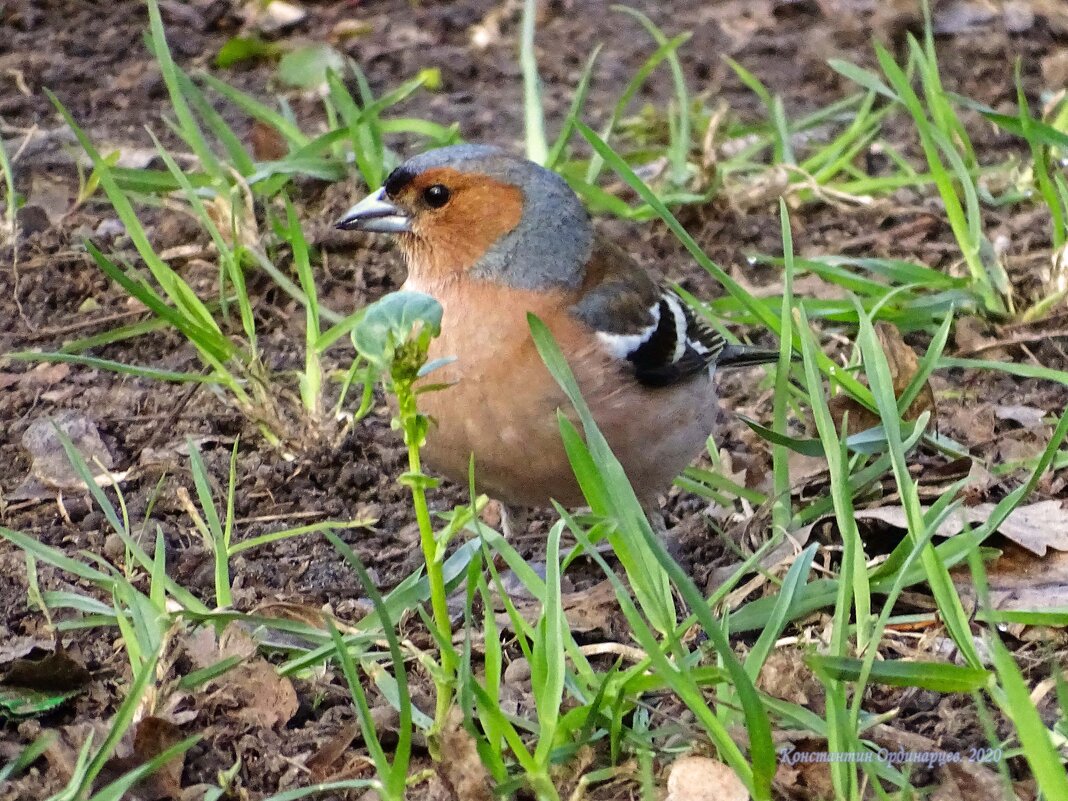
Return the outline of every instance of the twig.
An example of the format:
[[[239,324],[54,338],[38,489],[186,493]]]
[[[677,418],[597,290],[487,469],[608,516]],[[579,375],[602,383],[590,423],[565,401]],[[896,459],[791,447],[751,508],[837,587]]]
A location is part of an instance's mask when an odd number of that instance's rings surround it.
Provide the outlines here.
[[[1005,340],[997,340],[980,344],[960,352],[959,356],[970,356],[999,348],[1009,348],[1017,346],[1023,347],[1030,343],[1057,337],[1068,337],[1068,327],[1051,331],[1037,331],[1024,335]]]
[[[32,341],[67,335],[84,329],[106,324],[147,313],[148,309],[137,309],[81,321],[54,328],[36,330],[27,337]]]

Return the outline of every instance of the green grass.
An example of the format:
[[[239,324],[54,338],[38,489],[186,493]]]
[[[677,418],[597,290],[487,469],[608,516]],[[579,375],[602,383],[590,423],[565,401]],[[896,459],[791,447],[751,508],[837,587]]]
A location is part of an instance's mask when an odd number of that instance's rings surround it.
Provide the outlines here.
[[[234,657],[172,680],[163,676],[179,635],[201,626],[248,625],[283,677],[327,679],[347,688],[375,776],[278,791],[272,801],[371,788],[387,801],[417,794],[430,774],[415,742],[422,738],[432,765],[448,759],[445,733],[458,724],[473,744],[495,793],[577,799],[618,781],[639,798],[658,798],[661,769],[695,746],[727,763],[755,799],[770,799],[778,756],[772,732],[824,739],[827,750],[877,755],[874,726],[897,719],[870,706],[870,687],[967,694],[983,721],[1002,776],[1023,760],[1047,800],[1065,796],[1068,685],[1055,666],[1057,702],[1052,726],[1029,699],[1035,678],[1008,649],[999,626],[1012,621],[1064,626],[1068,610],[995,610],[985,595],[988,539],[1050,472],[1067,464],[1068,412],[1060,416],[1040,456],[1003,471],[1006,492],[987,521],[946,541],[934,537],[966,481],[951,484],[934,503],[921,502],[916,460],[984,458],[936,432],[931,414],[909,422],[900,418],[934,370],[968,368],[1068,384],[1068,373],[1045,367],[945,356],[953,323],[962,314],[1038,320],[1064,299],[1063,289],[1020,298],[986,238],[986,215],[993,203],[1028,204],[1049,214],[1051,257],[1065,251],[1068,190],[1058,161],[1068,149],[1063,110],[1038,119],[1020,90],[1015,115],[945,91],[932,36],[908,40],[903,64],[877,46],[878,73],[840,60],[830,65],[861,90],[800,118],[757,77],[758,64],[727,63],[759,100],[765,118],[753,122],[710,108],[687,87],[678,54],[690,34],[660,30],[641,14],[623,8],[649,36],[650,53],[594,131],[589,98],[598,51],[591,52],[555,138],[548,133],[535,51],[534,2],[524,4],[520,44],[527,155],[561,172],[593,211],[636,221],[658,220],[725,292],[712,302],[686,296],[715,326],[756,325],[779,339],[769,421],[746,421],[772,453],[771,482],[755,490],[726,475],[711,441],[712,468],[688,468],[679,486],[724,505],[767,507],[766,545],[741,557],[732,577],[707,597],[673,560],[652,528],[544,324],[530,319],[533,341],[578,416],[560,415],[561,436],[590,510],[579,516],[557,507],[540,573],[478,515],[486,502],[472,481],[469,504],[432,514],[433,481],[422,469],[421,447],[428,427],[414,382],[437,366],[424,364],[443,311],[433,299],[402,292],[344,316],[322,305],[316,279],[319,257],[302,230],[297,180],[308,177],[376,186],[398,160],[391,145],[402,135],[432,146],[458,141],[457,127],[391,115],[398,102],[435,86],[434,71],[424,71],[377,98],[356,64],[320,74],[329,132],[308,134],[288,110],[236,90],[215,74],[184,72],[171,58],[157,4],[149,0],[149,42],[170,96],[173,132],[196,160],[191,167],[152,135],[166,170],[128,170],[101,153],[53,97],[94,166],[78,203],[108,204],[125,226],[138,259],[86,246],[102,274],[150,311],[145,321],[69,343],[52,353],[16,352],[6,358],[68,362],[156,381],[207,384],[246,418],[279,459],[315,443],[352,404],[354,424],[372,408],[376,385],[393,398],[408,461],[398,480],[407,490],[424,563],[385,594],[340,532],[374,521],[329,521],[250,537],[235,517],[240,451],[237,441],[220,479],[192,443],[187,473],[162,479],[140,519],[132,519],[119,487],[99,488],[79,452],[65,439],[66,452],[125,554],[113,564],[93,553],[71,554],[22,533],[0,528],[0,536],[26,553],[29,604],[58,632],[103,628],[120,643],[130,668],[106,738],[85,743],[61,799],[83,798],[140,713],[163,705],[176,687],[191,693],[242,663]],[[323,536],[350,567],[374,610],[347,628],[329,618],[323,628],[234,609],[233,557],[285,538]],[[795,254],[790,216],[815,203],[859,204],[884,198],[903,186],[940,201],[963,275],[904,259]],[[705,252],[676,216],[686,204],[760,196],[771,182],[779,205],[782,249],[750,260],[782,272],[782,293],[757,298]],[[594,658],[567,625],[564,587],[578,569],[603,575],[619,603],[628,658]],[[204,297],[159,255],[141,215],[166,200],[198,222],[218,259],[216,284]],[[212,556],[214,597],[201,597],[170,577],[162,529],[149,522],[155,500],[181,485],[188,525]],[[1008,198],[990,198],[981,179],[1006,165],[981,165],[961,117],[966,109],[1019,138],[1030,165]],[[301,368],[287,373],[272,372],[253,276],[295,301],[303,322]],[[915,799],[911,767],[874,759],[831,764],[828,775],[838,798]],[[98,349],[170,327],[190,345],[199,363],[185,372],[106,359]],[[766,664],[792,635],[809,643],[792,653],[826,696],[822,717],[762,685]],[[853,512],[873,493],[890,491],[905,511],[906,534],[885,558],[874,559]],[[918,373],[899,397],[875,332],[876,321],[888,321],[928,342]],[[278,161],[257,162],[212,103],[225,102],[277,133],[288,152]],[[936,626],[955,647],[957,663],[928,652],[902,659],[890,632],[896,623]],[[830,518],[838,534],[833,549],[811,542],[774,573],[758,560],[809,524]],[[877,428],[847,435],[831,414],[830,401],[843,393],[878,416]],[[789,459],[794,451],[826,460],[827,491],[802,496]],[[658,68],[670,72],[673,98],[667,110],[632,110],[634,97]],[[507,663],[520,657],[530,666],[529,705],[516,709],[501,691]],[[92,795],[110,799],[196,742],[190,737]],[[393,741],[374,729],[372,698],[394,705],[401,721]],[[803,275],[845,291],[842,301],[803,297],[795,291]],[[906,590],[931,594],[933,613],[905,616],[894,606]],[[980,605],[971,615],[949,571],[968,568],[974,577]],[[63,591],[38,587],[37,565],[49,564],[79,582]],[[25,771],[48,744],[40,739],[0,772],[5,781]],[[891,159],[890,173],[866,175],[863,154],[877,144]],[[852,343],[847,369],[823,351],[830,331]],[[239,790],[242,765],[218,775],[210,799]],[[905,129],[923,159],[913,164],[889,140]],[[15,196],[11,167],[0,152],[10,222]],[[533,600],[525,604],[505,592],[506,569]],[[759,573],[765,590],[735,598],[733,592]],[[812,419],[815,438],[790,433],[797,419]],[[1004,742],[996,738],[992,709],[1013,732]],[[663,720],[666,699],[690,719]],[[667,167],[647,181],[642,167],[658,160]]]
[[[13,169],[5,147],[0,141],[0,176],[3,180],[4,196],[4,235],[5,239],[11,238],[13,244],[15,233],[16,216],[18,205],[18,200],[15,190]]]

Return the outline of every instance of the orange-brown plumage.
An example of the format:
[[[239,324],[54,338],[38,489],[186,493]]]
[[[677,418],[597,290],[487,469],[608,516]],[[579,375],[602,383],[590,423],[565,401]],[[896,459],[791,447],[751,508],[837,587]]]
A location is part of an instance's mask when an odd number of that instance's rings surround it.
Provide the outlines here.
[[[418,263],[427,275],[442,276],[469,271],[493,244],[502,236],[515,228],[521,218],[523,206],[521,191],[517,188],[481,175],[464,174],[448,166],[425,171],[414,178],[400,193],[398,200],[418,209],[420,194],[432,185],[444,185],[453,190],[455,200],[433,213],[425,213],[413,219],[413,232],[399,237],[399,243],[410,264]]]
[[[570,404],[542,362],[530,334],[526,315],[531,312],[545,322],[568,360],[593,415],[644,504],[650,504],[702,449],[717,417],[712,370],[726,352],[723,341],[696,319],[677,296],[659,286],[620,248],[595,236],[586,212],[566,184],[555,174],[492,148],[457,146],[417,156],[393,172],[383,188],[352,208],[340,226],[397,233],[410,270],[404,287],[434,296],[443,306],[442,333],[431,344],[430,358],[455,357],[453,361],[426,379],[448,387],[421,395],[420,404],[432,421],[425,449],[427,464],[455,481],[466,482],[470,456],[474,453],[477,488],[506,503],[537,507],[553,499],[570,506],[584,502],[560,440],[557,410],[572,415]],[[775,354],[760,352],[746,358],[770,360]]]

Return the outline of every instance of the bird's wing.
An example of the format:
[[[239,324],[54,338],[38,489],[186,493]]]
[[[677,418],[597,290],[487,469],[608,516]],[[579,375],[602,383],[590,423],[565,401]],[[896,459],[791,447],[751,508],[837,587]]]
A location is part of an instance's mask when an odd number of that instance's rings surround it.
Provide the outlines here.
[[[693,313],[689,306],[672,290],[657,284],[623,249],[597,236],[586,272],[580,296],[571,308],[572,314],[592,329],[606,350],[617,358],[628,363],[638,381],[650,387],[669,386],[705,371],[716,362],[725,345],[723,338]]]

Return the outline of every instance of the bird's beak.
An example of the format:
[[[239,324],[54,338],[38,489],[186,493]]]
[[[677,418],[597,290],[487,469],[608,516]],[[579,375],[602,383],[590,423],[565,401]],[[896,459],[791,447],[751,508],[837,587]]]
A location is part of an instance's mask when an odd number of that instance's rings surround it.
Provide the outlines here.
[[[406,213],[385,198],[385,189],[381,188],[363,199],[349,209],[335,224],[337,228],[344,230],[355,230],[384,233],[399,233],[411,231],[411,219]]]

